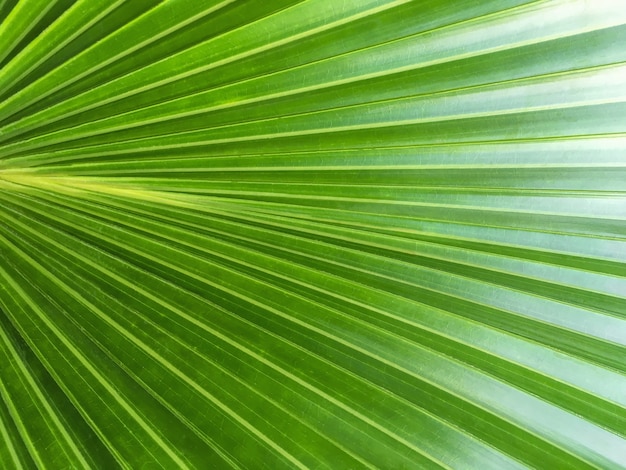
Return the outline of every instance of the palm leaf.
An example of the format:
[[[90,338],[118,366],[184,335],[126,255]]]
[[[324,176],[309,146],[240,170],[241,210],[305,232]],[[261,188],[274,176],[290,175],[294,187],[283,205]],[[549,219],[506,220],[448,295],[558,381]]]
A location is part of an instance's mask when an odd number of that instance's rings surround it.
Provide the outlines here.
[[[0,2],[0,198],[0,460],[2,468],[448,468],[626,469],[626,47],[626,11],[619,0],[490,0],[453,2],[434,0],[205,0],[201,1],[7,0]]]

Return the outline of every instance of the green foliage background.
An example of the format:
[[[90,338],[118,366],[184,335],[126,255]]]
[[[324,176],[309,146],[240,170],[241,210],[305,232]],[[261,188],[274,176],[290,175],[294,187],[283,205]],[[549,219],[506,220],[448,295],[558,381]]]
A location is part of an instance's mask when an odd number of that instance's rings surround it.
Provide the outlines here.
[[[3,0],[0,11],[0,468],[17,468],[216,468],[547,469],[626,468],[626,9],[622,0]]]

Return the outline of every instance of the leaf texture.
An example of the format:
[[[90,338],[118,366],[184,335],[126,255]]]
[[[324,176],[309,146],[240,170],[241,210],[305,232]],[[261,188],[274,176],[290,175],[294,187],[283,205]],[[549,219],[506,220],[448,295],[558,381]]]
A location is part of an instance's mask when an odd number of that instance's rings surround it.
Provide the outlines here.
[[[620,0],[345,0],[146,0],[141,2],[86,0],[3,0],[0,5],[0,456],[1,468],[143,468],[516,469],[626,469],[626,10]]]

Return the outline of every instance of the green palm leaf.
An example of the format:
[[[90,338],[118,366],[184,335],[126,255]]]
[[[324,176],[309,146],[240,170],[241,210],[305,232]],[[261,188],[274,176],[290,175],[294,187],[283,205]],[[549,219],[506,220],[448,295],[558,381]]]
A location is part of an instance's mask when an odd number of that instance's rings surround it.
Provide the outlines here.
[[[620,0],[471,0],[460,2],[433,0],[142,0],[3,0],[0,11],[0,468],[301,468],[626,469],[626,10]]]

